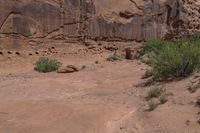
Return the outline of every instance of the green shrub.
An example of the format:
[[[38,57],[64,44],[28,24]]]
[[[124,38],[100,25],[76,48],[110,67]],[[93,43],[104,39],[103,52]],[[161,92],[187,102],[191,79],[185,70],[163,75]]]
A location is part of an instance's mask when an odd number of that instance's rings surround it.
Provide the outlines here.
[[[183,77],[187,76],[192,73],[199,68],[200,60],[200,48],[197,47],[191,44],[185,43],[183,44],[176,45],[169,47],[167,47],[160,52],[163,52],[159,54],[152,62],[154,76],[157,78],[181,77]]]
[[[195,71],[198,71],[200,67],[200,36],[194,36],[196,37],[191,37],[187,39],[184,39],[178,42],[158,41],[156,41],[146,42],[140,53],[141,57],[142,56],[150,54],[149,59],[148,57],[148,62],[152,68],[152,73],[154,78],[157,79],[177,78],[181,77],[185,77],[189,75]]]
[[[185,43],[186,42],[191,44],[200,45],[200,33],[199,33],[195,34],[195,35],[183,38],[178,42],[182,43]]]
[[[36,63],[35,62],[35,66],[34,70],[45,73],[48,72],[56,71],[61,65],[61,63],[55,60],[51,60],[47,58],[41,57],[41,59],[40,57]]]
[[[139,52],[139,55],[140,57],[144,55],[148,54],[152,52],[154,52],[155,55],[161,53],[159,52],[163,50],[164,48],[165,50],[165,47],[169,46],[174,45],[174,43],[169,41],[155,40],[151,41],[145,42],[142,48]]]

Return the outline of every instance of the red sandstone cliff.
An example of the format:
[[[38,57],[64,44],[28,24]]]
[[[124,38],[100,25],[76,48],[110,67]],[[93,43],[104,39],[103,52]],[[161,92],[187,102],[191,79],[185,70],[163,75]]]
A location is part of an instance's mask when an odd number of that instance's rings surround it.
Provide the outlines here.
[[[140,41],[146,40],[176,37],[191,34],[200,31],[200,2],[197,0],[0,0],[0,44],[4,43],[5,41],[12,45],[16,44],[15,38],[25,40],[24,43],[28,43],[33,40],[48,39],[59,39],[66,40],[70,39],[81,40],[87,39],[104,40]]]

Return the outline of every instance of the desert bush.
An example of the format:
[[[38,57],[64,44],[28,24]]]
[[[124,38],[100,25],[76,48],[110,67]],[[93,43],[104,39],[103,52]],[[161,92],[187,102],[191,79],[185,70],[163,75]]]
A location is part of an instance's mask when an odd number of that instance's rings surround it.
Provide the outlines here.
[[[51,60],[47,58],[42,57],[40,58],[39,58],[35,64],[35,66],[34,70],[45,73],[48,72],[56,71],[61,65],[61,63],[55,60]]]
[[[158,41],[156,41],[146,42],[140,53],[140,56],[149,55],[148,58],[147,62],[151,67],[152,65],[152,73],[154,78],[157,79],[177,78],[181,77],[185,77],[189,75],[195,71],[198,71],[200,67],[200,36],[196,36],[192,38],[192,37],[185,39],[184,39],[178,42]]]
[[[160,78],[179,77],[183,77],[187,76],[195,71],[199,66],[200,62],[199,57],[200,59],[200,49],[198,49],[199,51],[193,46],[187,43],[184,44],[171,46],[166,48],[162,50],[162,53],[155,57],[153,61],[152,60],[153,73],[156,78]]]
[[[187,37],[185,37],[179,40],[181,41],[178,42],[182,43],[185,43],[186,42],[191,44],[200,45],[200,33],[197,33],[197,34]]]
[[[141,57],[147,54],[151,54],[149,53],[153,52],[155,56],[161,52],[159,51],[161,51],[167,47],[173,45],[174,45],[174,43],[170,41],[155,40],[151,41],[145,42],[143,46],[142,45],[142,49],[139,51],[139,57]]]

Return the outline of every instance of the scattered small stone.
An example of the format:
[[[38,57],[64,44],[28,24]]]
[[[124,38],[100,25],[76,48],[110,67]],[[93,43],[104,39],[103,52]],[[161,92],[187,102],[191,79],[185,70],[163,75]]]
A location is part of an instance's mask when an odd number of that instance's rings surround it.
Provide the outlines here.
[[[81,70],[85,69],[86,67],[84,64],[81,68]]]
[[[95,49],[97,47],[93,46],[89,46],[88,49]]]
[[[35,54],[38,55],[40,53],[36,51]]]
[[[199,124],[200,124],[200,119],[196,122]]]
[[[0,52],[0,55],[3,55],[3,52]]]
[[[51,47],[51,49],[55,49],[55,47]]]
[[[32,56],[34,54],[30,53],[29,52],[29,56]]]
[[[122,126],[121,125],[120,130],[127,130],[127,127],[126,126]]]
[[[187,126],[191,125],[190,124],[190,120],[187,120],[186,123]]]
[[[52,49],[48,48],[48,50],[51,54],[53,52]]]
[[[105,46],[104,48],[107,50],[111,51],[115,51],[119,49],[115,46]]]
[[[102,46],[102,43],[98,43],[98,46]]]
[[[15,52],[16,55],[20,55],[20,53],[19,52]]]
[[[6,52],[9,54],[12,54],[12,52],[10,51]]]
[[[200,107],[200,97],[198,97],[197,100],[197,102],[196,102],[199,107]]]
[[[95,64],[99,64],[100,62],[99,61],[95,61]]]

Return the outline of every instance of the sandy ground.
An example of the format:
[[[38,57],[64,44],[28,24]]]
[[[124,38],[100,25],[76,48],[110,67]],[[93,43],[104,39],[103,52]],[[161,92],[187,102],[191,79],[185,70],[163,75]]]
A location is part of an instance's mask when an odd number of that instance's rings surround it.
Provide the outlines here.
[[[36,72],[33,69],[35,60],[40,56],[35,56],[27,58],[20,56],[4,57],[0,56],[0,133],[200,133],[200,125],[196,123],[199,118],[200,108],[195,106],[195,100],[200,94],[200,90],[192,94],[188,92],[187,87],[190,79],[167,83],[166,86],[167,91],[174,94],[169,97],[169,101],[165,104],[158,107],[155,111],[147,112],[147,103],[145,97],[150,87],[138,87],[136,86],[144,81],[141,78],[145,71],[146,66],[135,60],[130,62],[126,60],[115,62],[107,62],[105,59],[109,53],[105,54],[96,54],[85,56],[71,56],[67,55],[62,57],[51,56],[60,60],[64,64],[68,65],[72,64],[80,67],[86,65],[85,69],[79,72],[68,74],[58,74],[54,72],[43,74]],[[101,63],[95,64],[96,59]]]

